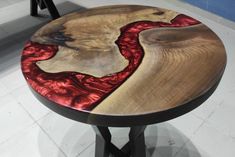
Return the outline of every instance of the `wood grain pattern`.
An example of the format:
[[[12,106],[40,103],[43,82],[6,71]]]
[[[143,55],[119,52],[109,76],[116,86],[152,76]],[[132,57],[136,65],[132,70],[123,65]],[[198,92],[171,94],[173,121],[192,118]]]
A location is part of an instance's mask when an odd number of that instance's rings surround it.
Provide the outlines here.
[[[184,28],[153,29],[140,33],[140,40],[145,52],[145,56],[140,66],[132,76],[116,91],[111,95],[113,96],[106,99],[91,112],[95,113],[106,114],[106,113],[115,114],[142,114],[167,110],[186,103],[203,94],[215,84],[219,76],[221,76],[226,62],[226,57],[224,47],[218,37],[204,25],[200,23],[200,25]]]
[[[45,71],[51,72],[53,73],[61,71],[75,71],[84,73],[95,76],[100,77],[123,70],[127,66],[128,62],[120,53],[118,48],[115,42],[120,34],[120,28],[129,23],[144,20],[150,20],[168,22],[179,14],[175,12],[157,8],[140,6],[115,6],[111,7],[103,7],[99,9],[92,9],[88,12],[74,13],[57,20],[45,26],[34,34],[30,40],[43,44],[55,44],[60,46],[59,51],[55,57],[49,61],[38,62],[39,67]]]
[[[58,46],[58,51],[54,56],[49,59],[37,61],[36,64],[40,69],[49,74],[68,71],[81,73],[99,78],[105,77],[122,71],[128,66],[129,62],[120,52],[120,50],[116,43],[120,34],[120,29],[128,24],[140,21],[149,21],[160,22],[166,27],[148,29],[143,31],[139,34],[138,41],[144,52],[144,56],[141,63],[131,76],[108,96],[89,111],[84,111],[90,114],[123,116],[130,115],[144,115],[167,110],[183,105],[191,101],[204,94],[214,86],[221,79],[226,63],[226,55],[224,47],[222,43],[215,33],[203,24],[198,24],[185,27],[170,27],[168,26],[179,13],[173,11],[157,8],[142,6],[109,6],[107,7],[101,7],[78,13],[73,13],[65,16],[46,25],[34,34],[31,39],[33,42],[45,45],[53,45]],[[63,104],[58,105],[69,106]]]

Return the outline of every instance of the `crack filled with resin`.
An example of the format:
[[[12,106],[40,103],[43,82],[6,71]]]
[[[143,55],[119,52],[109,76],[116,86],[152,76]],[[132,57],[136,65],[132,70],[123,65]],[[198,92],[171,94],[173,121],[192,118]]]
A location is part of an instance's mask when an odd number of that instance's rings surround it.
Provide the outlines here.
[[[120,52],[129,62],[128,66],[123,70],[119,72],[101,77],[96,77],[86,74],[75,72],[70,72],[48,73],[40,69],[36,64],[37,61],[41,61],[50,59],[56,54],[58,50],[58,46],[41,44],[32,42],[28,42],[25,47],[22,53],[22,62],[21,60],[22,71],[29,85],[38,93],[44,97],[60,105],[69,107],[78,110],[91,110],[104,99],[109,95],[124,82],[127,78],[131,76],[141,63],[144,56],[144,52],[139,42],[139,33],[145,30],[162,27],[185,27],[198,24],[201,22],[182,14],[175,17],[170,23],[160,22],[144,21],[140,21],[128,24],[120,29],[121,33],[115,43],[116,43],[119,48]]]

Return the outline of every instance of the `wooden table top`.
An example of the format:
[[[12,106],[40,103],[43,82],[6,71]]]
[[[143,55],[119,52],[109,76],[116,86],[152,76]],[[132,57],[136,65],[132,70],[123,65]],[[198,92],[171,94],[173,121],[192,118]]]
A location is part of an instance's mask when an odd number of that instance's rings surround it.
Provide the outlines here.
[[[127,5],[120,5],[95,8],[69,14],[51,22],[40,29],[32,36],[30,41],[26,44],[22,54],[22,71],[30,87],[35,94],[45,105],[59,113],[73,119],[84,122],[101,125],[122,126],[158,122],[173,118],[183,114],[198,106],[212,94],[221,79],[226,63],[226,55],[224,46],[215,33],[202,23],[188,16],[169,10],[154,7]],[[148,120],[150,122],[142,122]]]

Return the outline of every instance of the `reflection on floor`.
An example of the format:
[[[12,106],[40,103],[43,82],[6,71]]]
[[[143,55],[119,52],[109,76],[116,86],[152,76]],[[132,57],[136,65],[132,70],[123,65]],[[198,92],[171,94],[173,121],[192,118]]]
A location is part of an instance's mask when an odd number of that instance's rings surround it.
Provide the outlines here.
[[[0,8],[0,108],[0,157],[7,157],[90,157],[94,156],[94,134],[92,130],[88,125],[67,119],[49,110],[41,104],[33,97],[26,84],[21,73],[19,64],[20,60],[20,53],[25,42],[30,38],[31,34],[44,24],[50,20],[46,10],[43,12],[43,16],[36,18],[28,16],[28,1],[23,1],[15,4],[15,8],[18,12],[18,19],[16,14],[11,17],[3,19],[2,12],[7,15],[14,10],[9,10],[7,14],[5,8],[7,7]],[[87,8],[100,5],[121,4],[126,3],[135,4],[152,5],[171,9],[188,14],[200,20],[211,28],[220,37],[224,44],[228,55],[228,64],[223,78],[217,90],[208,101],[195,110],[179,118],[163,123],[149,126],[146,131],[146,140],[148,157],[221,157],[231,157],[235,155],[235,125],[234,121],[235,115],[235,79],[235,64],[234,60],[235,56],[235,47],[234,43],[235,35],[235,24],[214,15],[207,13],[178,1],[162,0],[152,0],[146,1],[142,0],[118,1],[94,0],[86,1],[78,0],[64,3],[60,1],[59,9],[62,14],[75,10]],[[127,140],[128,129],[124,128],[110,128],[114,135],[113,142],[121,147]],[[25,6],[23,11],[19,6]],[[78,5],[74,5],[75,1]]]

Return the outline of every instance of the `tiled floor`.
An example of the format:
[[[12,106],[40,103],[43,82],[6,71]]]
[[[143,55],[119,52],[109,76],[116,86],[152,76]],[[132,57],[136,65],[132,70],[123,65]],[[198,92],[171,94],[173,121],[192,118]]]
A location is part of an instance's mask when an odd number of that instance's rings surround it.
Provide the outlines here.
[[[0,8],[6,7],[11,5],[17,3],[21,2],[23,0],[2,0],[4,1],[0,1]]]
[[[65,118],[51,111],[45,107],[33,97],[26,84],[21,74],[19,62],[20,62],[20,52],[24,43],[36,29],[49,20],[48,17],[33,18],[28,15],[28,1],[23,1],[17,0],[17,4],[10,5],[0,8],[0,101],[0,157],[90,157],[94,156],[94,134],[92,130],[88,125],[76,122]],[[235,157],[235,125],[234,121],[235,117],[235,64],[234,60],[235,56],[235,46],[234,42],[235,36],[235,24],[216,16],[178,1],[164,0],[131,0],[127,1],[121,0],[114,1],[102,0],[91,0],[87,1],[79,0],[72,0],[70,1],[82,6],[80,8],[88,8],[101,5],[118,4],[140,4],[157,6],[172,9],[192,16],[200,20],[211,28],[220,37],[224,44],[227,52],[228,60],[227,67],[222,80],[217,90],[205,103],[195,110],[185,115],[170,121],[163,123],[149,126],[146,131],[146,140],[148,157]],[[120,146],[127,140],[127,135],[128,129],[116,128],[111,128],[114,135],[113,142]],[[63,5],[60,10],[71,10],[77,8],[70,4]],[[8,18],[1,14],[8,15],[13,11],[13,16]],[[0,6],[4,6],[2,0]],[[62,0],[57,2],[62,4]],[[7,7],[12,9],[5,9]]]

